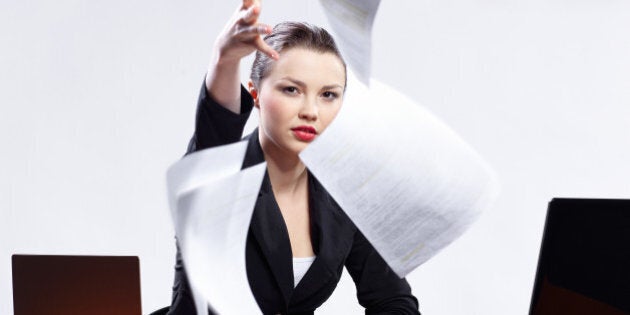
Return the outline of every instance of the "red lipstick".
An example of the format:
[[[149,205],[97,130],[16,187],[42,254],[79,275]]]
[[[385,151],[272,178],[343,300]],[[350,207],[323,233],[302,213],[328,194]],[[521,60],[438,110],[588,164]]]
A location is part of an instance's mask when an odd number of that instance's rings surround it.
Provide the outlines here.
[[[295,137],[299,140],[309,142],[313,140],[317,135],[316,129],[315,128],[311,126],[303,125],[304,126],[299,126],[291,129],[293,132]]]

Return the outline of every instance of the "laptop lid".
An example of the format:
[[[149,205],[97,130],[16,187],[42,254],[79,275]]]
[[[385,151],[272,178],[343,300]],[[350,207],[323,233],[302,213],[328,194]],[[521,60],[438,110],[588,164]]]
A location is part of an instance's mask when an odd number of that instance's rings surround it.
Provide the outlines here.
[[[555,198],[549,204],[530,309],[531,315],[560,314],[590,314],[607,315],[630,314],[630,200],[582,199],[563,199]]]
[[[140,279],[138,256],[65,256],[43,255],[12,255],[12,262],[14,315],[77,314],[122,314],[137,315],[141,314]]]

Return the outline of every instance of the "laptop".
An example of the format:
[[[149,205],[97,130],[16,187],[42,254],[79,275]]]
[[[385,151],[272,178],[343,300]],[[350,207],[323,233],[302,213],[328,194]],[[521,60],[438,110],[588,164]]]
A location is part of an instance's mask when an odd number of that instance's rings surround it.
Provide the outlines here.
[[[84,314],[97,315],[104,314],[141,315],[141,301],[139,263],[138,257],[132,256],[65,256],[43,255],[12,255],[12,271],[14,315]]]
[[[555,198],[550,203],[548,209],[530,308],[530,315],[563,314],[581,315],[579,314],[615,315],[630,314],[630,200],[596,199],[565,199]]]

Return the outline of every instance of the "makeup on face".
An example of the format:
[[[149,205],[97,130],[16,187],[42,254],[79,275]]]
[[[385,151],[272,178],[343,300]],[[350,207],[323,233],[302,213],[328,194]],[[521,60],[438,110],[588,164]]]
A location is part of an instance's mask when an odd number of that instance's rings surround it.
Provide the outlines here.
[[[306,125],[302,125],[291,129],[297,139],[306,142],[310,142],[316,138],[317,134],[317,133],[314,127]]]
[[[263,150],[279,150],[293,154],[297,154],[322,133],[334,118],[342,105],[343,87],[345,80],[345,69],[336,55],[298,48],[294,48],[282,52],[279,59],[275,64],[268,75],[261,83],[261,87],[257,91],[258,107],[260,111],[261,143]]]

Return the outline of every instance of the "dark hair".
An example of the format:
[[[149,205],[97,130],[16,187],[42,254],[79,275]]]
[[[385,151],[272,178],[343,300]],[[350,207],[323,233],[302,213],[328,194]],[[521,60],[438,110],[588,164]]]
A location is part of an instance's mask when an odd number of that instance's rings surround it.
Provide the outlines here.
[[[275,50],[278,52],[291,48],[299,47],[322,53],[331,53],[338,57],[344,67],[344,72],[346,72],[346,64],[342,57],[332,36],[323,28],[303,22],[283,22],[278,24],[273,28],[272,33],[264,37],[264,41]],[[259,87],[260,82],[268,75],[268,71],[273,61],[270,57],[257,50],[252,67],[250,78],[255,86]],[[346,75],[346,83],[347,81],[347,73]]]

